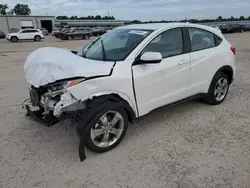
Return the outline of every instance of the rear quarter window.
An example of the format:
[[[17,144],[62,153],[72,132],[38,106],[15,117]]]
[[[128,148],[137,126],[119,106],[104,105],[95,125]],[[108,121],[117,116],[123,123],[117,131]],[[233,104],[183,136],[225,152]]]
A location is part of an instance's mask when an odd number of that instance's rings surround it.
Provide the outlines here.
[[[215,42],[216,46],[218,46],[222,43],[223,39],[215,34],[214,36],[215,38]]]

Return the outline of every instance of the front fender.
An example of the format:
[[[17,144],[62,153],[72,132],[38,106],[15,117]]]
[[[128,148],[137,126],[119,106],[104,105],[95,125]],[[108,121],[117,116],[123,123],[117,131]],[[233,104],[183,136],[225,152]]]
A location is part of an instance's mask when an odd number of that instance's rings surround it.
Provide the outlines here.
[[[82,102],[87,100],[89,99],[91,100],[96,97],[111,95],[117,95],[122,99],[127,102],[128,102],[128,103],[135,113],[137,116],[137,112],[136,107],[132,100],[127,95],[123,93],[122,92],[109,90],[110,91],[101,91],[94,93],[91,94],[87,96],[82,98],[81,100]]]

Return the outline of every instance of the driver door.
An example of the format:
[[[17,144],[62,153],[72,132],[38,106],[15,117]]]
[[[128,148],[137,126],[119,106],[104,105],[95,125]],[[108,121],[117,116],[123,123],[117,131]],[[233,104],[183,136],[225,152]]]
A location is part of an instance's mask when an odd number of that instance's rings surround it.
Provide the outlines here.
[[[143,50],[141,54],[148,52],[157,52],[161,53],[163,58],[161,62],[156,64],[137,64],[132,66],[132,68],[134,79],[134,86],[137,103],[139,112],[139,116],[146,114],[154,109],[161,107],[188,97],[189,88],[190,70],[190,57],[189,53],[184,53],[184,42],[181,28],[176,28],[164,31],[151,41]]]

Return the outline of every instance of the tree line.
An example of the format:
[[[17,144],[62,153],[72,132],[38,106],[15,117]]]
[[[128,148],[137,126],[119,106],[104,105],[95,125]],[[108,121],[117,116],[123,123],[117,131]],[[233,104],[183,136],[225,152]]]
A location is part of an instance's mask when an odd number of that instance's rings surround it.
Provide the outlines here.
[[[17,4],[13,7],[15,8],[11,8],[9,9],[8,5],[6,4],[0,4],[0,15],[29,15],[31,14],[31,10],[28,5],[24,4]],[[10,10],[8,11],[7,11],[8,9]]]

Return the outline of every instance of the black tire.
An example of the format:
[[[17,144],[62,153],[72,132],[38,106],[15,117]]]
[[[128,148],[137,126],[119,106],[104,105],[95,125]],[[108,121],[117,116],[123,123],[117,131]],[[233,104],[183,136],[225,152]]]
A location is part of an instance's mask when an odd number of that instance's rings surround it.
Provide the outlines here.
[[[84,35],[84,39],[87,40],[91,37],[88,35]]]
[[[100,107],[93,108],[84,113],[84,115],[81,119],[77,130],[78,136],[83,137],[86,139],[86,147],[91,151],[99,153],[108,151],[112,149],[118,145],[123,139],[127,131],[128,125],[128,117],[126,112],[123,106],[119,105],[119,103],[115,103],[108,101],[107,101],[102,109],[98,108]],[[92,129],[96,126],[97,122],[100,122],[100,118],[108,112],[111,112],[109,111],[116,112],[122,117],[123,127],[122,132],[119,137],[112,145],[104,147],[100,147],[95,144],[91,137],[91,133]],[[101,140],[101,137],[105,135],[104,134],[99,136]],[[81,133],[85,132],[84,133],[84,134]]]
[[[37,35],[37,36],[34,37],[34,41],[39,42],[41,41],[41,37]]]
[[[72,36],[68,36],[67,38],[68,40],[72,40],[74,38]]]
[[[225,99],[227,95],[229,88],[229,82],[230,84],[229,76],[226,74],[222,72],[218,72],[214,77],[210,85],[209,90],[205,97],[205,102],[209,103],[207,104],[216,105],[221,104]],[[223,95],[223,99],[222,97],[219,101],[217,98],[215,92],[217,85],[219,81],[224,80],[224,78],[227,82],[227,83],[225,91]]]
[[[14,36],[12,37],[11,38],[12,43],[13,42],[17,42],[18,40],[18,38]]]

